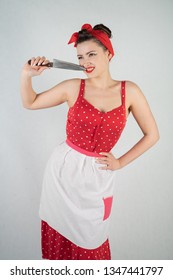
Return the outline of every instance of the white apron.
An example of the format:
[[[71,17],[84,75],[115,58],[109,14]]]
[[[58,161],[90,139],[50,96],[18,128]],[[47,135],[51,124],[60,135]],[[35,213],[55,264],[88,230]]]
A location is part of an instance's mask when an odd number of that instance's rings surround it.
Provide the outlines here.
[[[113,196],[113,192],[115,185],[115,181],[116,171],[106,170],[100,170],[99,167],[104,166],[95,162],[95,157],[82,154],[71,147],[64,142],[55,148],[47,164],[44,176],[40,207],[39,213],[42,220],[47,222],[50,226],[72,242],[78,246],[88,249],[95,249],[104,243],[108,239],[109,221]]]

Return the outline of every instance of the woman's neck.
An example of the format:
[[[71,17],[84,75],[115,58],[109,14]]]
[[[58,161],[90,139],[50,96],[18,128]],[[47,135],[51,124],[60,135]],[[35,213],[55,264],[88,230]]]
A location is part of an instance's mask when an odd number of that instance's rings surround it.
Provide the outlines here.
[[[105,73],[101,76],[96,77],[92,78],[89,78],[88,81],[89,84],[96,88],[105,89],[109,87],[110,87],[111,83],[112,85],[113,80],[109,72],[107,73],[105,75]]]

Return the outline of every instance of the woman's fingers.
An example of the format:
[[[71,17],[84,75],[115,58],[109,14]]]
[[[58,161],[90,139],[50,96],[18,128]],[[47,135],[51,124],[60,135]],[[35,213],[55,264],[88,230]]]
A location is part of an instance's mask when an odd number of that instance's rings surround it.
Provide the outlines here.
[[[44,57],[46,56],[38,56],[36,57],[32,57],[31,59],[31,63],[29,64],[28,62],[24,65],[23,70],[27,72],[31,76],[36,76],[41,74],[44,70],[48,69],[50,68],[45,65],[50,62]]]
[[[108,159],[106,158],[100,158],[96,159],[96,162],[99,163],[103,164],[108,162]]]
[[[35,59],[35,57],[32,57],[31,60],[31,64],[29,65],[33,66]]]
[[[100,163],[104,163],[102,164],[106,163],[107,164],[109,162],[112,155],[113,154],[104,152],[99,154],[103,156],[96,158],[96,162]]]
[[[42,62],[42,65],[45,65],[49,63],[50,61],[46,59]]]
[[[107,170],[114,170],[118,169],[120,165],[119,160],[118,160],[114,157],[112,153],[106,153],[104,152],[99,154],[103,156],[104,157],[100,157],[96,158],[96,163],[101,164],[103,164],[103,166],[98,169]]]
[[[40,59],[40,56],[39,56],[35,58],[32,65],[31,64],[32,67],[37,66],[38,66],[38,63]]]
[[[33,57],[31,60],[31,66],[33,67],[43,65],[48,63],[50,61],[46,59],[45,56],[40,57],[40,56],[36,57],[37,58]]]
[[[102,157],[96,158],[96,163],[105,165],[104,166],[99,168],[102,169],[107,169],[107,168],[109,164],[109,160],[108,156],[106,156]]]
[[[46,59],[43,55],[43,58],[42,56],[38,62],[38,66],[42,64],[45,64]]]

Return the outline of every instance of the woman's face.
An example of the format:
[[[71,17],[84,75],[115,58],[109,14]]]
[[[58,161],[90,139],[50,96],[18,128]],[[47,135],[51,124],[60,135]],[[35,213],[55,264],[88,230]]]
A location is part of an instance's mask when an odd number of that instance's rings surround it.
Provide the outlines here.
[[[105,51],[104,49],[95,42],[91,40],[90,41],[86,41],[78,44],[77,47],[77,55],[79,62],[80,65],[84,67],[85,67],[86,71],[84,72],[86,73],[88,77],[94,77],[99,76],[105,72],[107,72],[109,68],[109,62],[111,58],[111,55],[108,50]]]

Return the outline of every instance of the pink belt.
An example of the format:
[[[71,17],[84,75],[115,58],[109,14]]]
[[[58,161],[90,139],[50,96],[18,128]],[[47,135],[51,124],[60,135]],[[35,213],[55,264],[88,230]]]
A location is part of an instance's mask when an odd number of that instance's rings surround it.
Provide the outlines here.
[[[71,140],[66,139],[66,144],[72,148],[73,149],[82,154],[92,157],[101,157],[101,155],[99,153],[93,152],[88,151],[77,146],[70,141]]]

